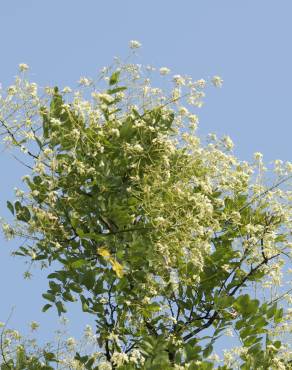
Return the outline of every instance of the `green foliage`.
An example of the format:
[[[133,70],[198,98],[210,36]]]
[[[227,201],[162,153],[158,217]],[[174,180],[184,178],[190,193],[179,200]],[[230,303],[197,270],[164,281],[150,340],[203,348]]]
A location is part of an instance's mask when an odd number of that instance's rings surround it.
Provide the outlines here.
[[[109,80],[109,84],[110,86],[115,85],[119,82],[120,75],[120,71],[115,71],[117,72],[114,72],[111,76]]]
[[[37,156],[25,151],[34,160],[32,176],[24,179],[29,193],[20,196],[14,204],[7,202],[8,208],[22,227],[22,235],[33,236],[31,244],[20,247],[16,254],[53,266],[57,263],[59,269],[48,275],[49,289],[42,296],[47,302],[42,311],[55,307],[59,316],[66,312],[66,302],[79,301],[83,312],[94,316],[96,324],[96,340],[102,353],[98,362],[93,355],[76,353],[75,360],[83,369],[98,369],[97,364],[103,361],[112,368],[127,369],[172,369],[177,368],[200,369],[268,369],[276,363],[284,363],[283,344],[280,340],[267,339],[273,327],[282,323],[286,314],[275,298],[269,301],[264,295],[254,296],[250,288],[267,282],[283,264],[280,260],[281,255],[287,256],[285,244],[289,238],[289,200],[281,193],[281,200],[269,189],[259,192],[252,176],[255,168],[239,161],[228,151],[230,144],[227,139],[225,147],[218,141],[206,147],[202,146],[195,133],[185,133],[192,130],[196,116],[186,113],[183,107],[169,106],[165,99],[145,101],[145,86],[141,97],[130,86],[118,86],[124,75],[120,69],[108,76],[108,85],[104,93],[93,91],[94,102],[76,95],[69,103],[56,86],[51,92],[50,103],[37,102],[38,127],[32,129],[38,149]],[[229,328],[237,333],[241,347],[230,364],[221,365],[214,359],[217,343]],[[1,368],[26,366],[27,357],[24,351],[19,351],[15,364],[10,358],[11,365],[3,364]],[[50,369],[50,363],[57,361],[54,352],[43,353],[46,364],[40,369]],[[36,359],[28,366],[41,366]],[[127,102],[126,93],[133,99]],[[269,194],[269,203],[263,198]]]

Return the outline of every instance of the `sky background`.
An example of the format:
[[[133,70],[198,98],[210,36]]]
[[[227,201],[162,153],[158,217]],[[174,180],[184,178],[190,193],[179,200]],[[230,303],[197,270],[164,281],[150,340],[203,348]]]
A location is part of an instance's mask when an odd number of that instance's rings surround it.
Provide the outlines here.
[[[100,68],[111,63],[114,56],[125,57],[128,53],[128,42],[132,39],[139,40],[143,46],[139,53],[138,62],[159,67],[168,66],[174,73],[191,75],[194,79],[205,78],[218,74],[224,79],[224,86],[219,90],[210,88],[203,108],[198,112],[200,119],[200,133],[203,137],[210,132],[230,135],[236,145],[235,152],[242,160],[251,160],[255,151],[261,151],[268,163],[273,159],[292,160],[291,152],[292,120],[291,116],[292,96],[292,46],[291,42],[292,28],[292,0],[182,0],[178,1],[154,0],[141,1],[55,0],[46,1],[34,0],[0,0],[0,81],[4,87],[12,83],[19,63],[28,63],[31,68],[31,78],[41,85],[75,86],[80,76],[95,77]],[[6,320],[13,305],[15,309],[10,324],[21,331],[26,331],[28,323],[33,320],[41,322],[40,335],[43,339],[51,337],[56,324],[56,312],[52,310],[44,314],[40,312],[45,302],[40,298],[47,286],[46,273],[34,272],[34,278],[30,281],[22,279],[26,267],[22,259],[10,257],[11,250],[17,247],[16,241],[6,242],[0,235],[0,278],[1,286],[0,321]],[[1,180],[0,185],[0,216],[8,216],[6,200],[13,200],[13,189],[27,171],[6,152],[0,151]],[[70,333],[77,336],[87,321],[87,317],[78,313],[77,304],[68,312]]]

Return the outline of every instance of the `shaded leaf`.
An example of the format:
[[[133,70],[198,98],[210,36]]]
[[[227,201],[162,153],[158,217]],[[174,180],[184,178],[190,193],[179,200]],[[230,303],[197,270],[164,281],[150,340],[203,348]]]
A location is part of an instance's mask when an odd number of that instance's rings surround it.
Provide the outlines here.
[[[14,208],[13,204],[9,201],[7,201],[7,207],[14,216]]]
[[[120,75],[120,71],[115,71],[117,72],[114,72],[111,76],[109,80],[109,85],[111,86],[117,84],[119,80]]]

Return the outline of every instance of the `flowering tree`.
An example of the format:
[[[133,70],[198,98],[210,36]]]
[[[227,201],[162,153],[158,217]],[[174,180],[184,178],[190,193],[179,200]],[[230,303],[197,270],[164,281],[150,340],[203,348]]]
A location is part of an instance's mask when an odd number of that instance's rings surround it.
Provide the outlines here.
[[[267,184],[261,153],[256,153],[254,163],[241,162],[232,153],[233,143],[228,136],[218,140],[215,135],[210,135],[206,144],[202,143],[196,133],[198,118],[194,111],[201,107],[208,81],[177,75],[171,79],[169,93],[151,86],[150,77],[154,72],[153,67],[122,63],[118,60],[111,66],[102,70],[97,81],[82,77],[78,89],[40,88],[26,78],[27,64],[20,65],[21,73],[1,97],[0,120],[5,143],[20,149],[31,175],[23,177],[26,191],[17,190],[17,201],[6,204],[17,220],[14,225],[2,224],[7,237],[17,236],[24,237],[25,243],[13,254],[23,256],[42,267],[53,266],[56,270],[49,275],[49,289],[42,297],[47,301],[42,311],[55,307],[60,316],[66,311],[66,302],[79,301],[85,314],[93,315],[96,321],[95,337],[98,353],[75,353],[72,368],[97,369],[269,369],[288,369],[291,359],[288,336],[291,316],[288,306],[291,301],[288,283],[280,277],[287,275],[291,246],[291,192],[288,187],[292,164],[275,161],[274,184]],[[216,354],[221,337],[235,336],[222,358]],[[49,351],[42,368],[51,369],[50,361],[59,361],[54,353]],[[219,88],[223,81],[216,75],[210,82]],[[165,67],[159,70],[165,80],[170,71]],[[136,48],[141,45],[133,40],[131,47]]]

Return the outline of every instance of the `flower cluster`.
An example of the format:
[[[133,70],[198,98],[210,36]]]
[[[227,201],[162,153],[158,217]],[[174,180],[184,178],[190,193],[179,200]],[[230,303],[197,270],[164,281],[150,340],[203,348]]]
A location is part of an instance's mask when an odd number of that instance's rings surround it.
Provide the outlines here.
[[[45,310],[55,305],[60,315],[65,311],[64,302],[80,300],[83,311],[96,314],[97,332],[87,327],[85,333],[86,340],[99,344],[102,351],[98,358],[100,369],[123,366],[142,367],[149,357],[149,348],[161,348],[161,361],[171,361],[171,351],[181,351],[181,369],[188,366],[188,340],[194,340],[196,334],[214,326],[214,332],[229,335],[236,330],[245,345],[224,354],[223,362],[228,366],[237,366],[237,357],[246,356],[246,361],[252,361],[247,348],[260,341],[271,320],[288,333],[291,328],[289,311],[283,312],[272,303],[284,298],[283,291],[289,291],[289,283],[283,279],[287,263],[291,257],[291,206],[292,194],[288,187],[292,169],[292,164],[275,161],[273,183],[267,184],[265,180],[266,169],[261,153],[255,153],[253,163],[241,162],[232,152],[234,144],[228,135],[218,139],[213,133],[204,144],[196,133],[198,113],[209,85],[221,88],[223,81],[221,77],[194,80],[188,76],[176,74],[169,77],[171,70],[165,66],[158,70],[169,90],[151,84],[151,74],[156,72],[154,67],[122,62],[117,58],[113,66],[102,69],[98,80],[81,77],[77,89],[40,88],[25,77],[26,65],[20,65],[21,76],[0,97],[1,108],[0,119],[5,145],[19,148],[32,170],[23,180],[27,191],[16,189],[16,202],[7,205],[18,221],[14,227],[3,222],[3,230],[8,238],[15,236],[26,236],[26,241],[15,254],[25,256],[44,267],[56,261],[63,264],[62,270],[51,274],[50,288],[44,296],[49,302]],[[271,325],[269,330],[275,341],[265,355],[265,362],[282,364],[290,350],[288,344],[285,354],[278,342],[279,331]],[[210,346],[194,355],[198,366],[206,366],[200,352],[209,353]],[[256,299],[251,299],[246,292],[251,285],[259,287]],[[76,341],[69,337],[65,344],[68,352],[75,351]],[[62,359],[64,367],[77,365],[76,359]],[[245,331],[240,320],[250,319],[250,333]],[[133,39],[129,45],[132,50],[142,45]],[[233,328],[226,329],[224,321],[233,323]],[[209,356],[214,362],[217,358],[214,353]],[[253,322],[247,315],[255,314]]]

